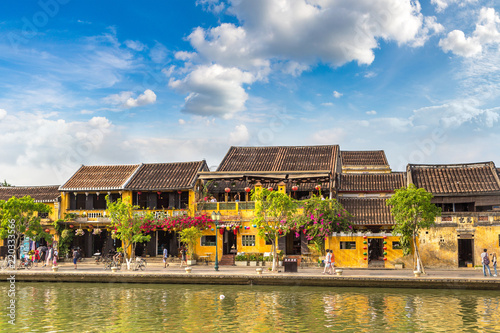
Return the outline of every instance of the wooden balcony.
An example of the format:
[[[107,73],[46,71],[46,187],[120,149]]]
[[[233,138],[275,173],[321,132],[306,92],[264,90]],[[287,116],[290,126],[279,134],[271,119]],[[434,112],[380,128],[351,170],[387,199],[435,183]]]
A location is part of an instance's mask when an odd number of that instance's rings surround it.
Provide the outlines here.
[[[232,211],[251,210],[255,210],[255,202],[251,201],[246,202],[242,201],[243,202],[212,202],[196,203],[196,210],[200,212],[201,211],[205,212],[208,211]]]

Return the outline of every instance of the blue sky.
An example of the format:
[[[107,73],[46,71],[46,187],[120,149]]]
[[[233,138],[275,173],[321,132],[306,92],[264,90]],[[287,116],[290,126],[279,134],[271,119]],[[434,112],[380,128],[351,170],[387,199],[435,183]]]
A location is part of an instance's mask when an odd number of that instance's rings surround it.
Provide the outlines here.
[[[226,0],[112,1],[44,0],[19,3],[11,0],[0,2],[0,178],[16,185],[62,184],[82,164],[121,164],[206,160],[210,167],[216,167],[231,145],[300,145],[339,144],[343,150],[385,150],[393,170],[403,170],[407,163],[461,163],[493,160],[500,167],[500,30],[499,5],[494,1],[470,0],[433,0],[420,2],[403,0]]]

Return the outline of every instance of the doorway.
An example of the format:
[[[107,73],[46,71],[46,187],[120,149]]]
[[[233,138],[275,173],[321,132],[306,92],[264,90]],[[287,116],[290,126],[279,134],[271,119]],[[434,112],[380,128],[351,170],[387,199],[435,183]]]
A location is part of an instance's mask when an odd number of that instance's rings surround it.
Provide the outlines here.
[[[235,235],[236,230],[231,230],[225,229],[223,236],[223,255],[234,254],[238,253],[237,252],[237,238],[236,233]]]
[[[458,239],[458,267],[473,267],[474,265],[473,246],[473,239]]]
[[[368,240],[368,266],[371,267],[385,267],[385,262],[383,259],[383,239],[381,238],[371,238],[369,239]]]
[[[298,236],[297,238],[295,232],[291,232],[286,235],[286,250],[285,254],[288,255],[301,255],[301,234],[299,234],[299,238]]]

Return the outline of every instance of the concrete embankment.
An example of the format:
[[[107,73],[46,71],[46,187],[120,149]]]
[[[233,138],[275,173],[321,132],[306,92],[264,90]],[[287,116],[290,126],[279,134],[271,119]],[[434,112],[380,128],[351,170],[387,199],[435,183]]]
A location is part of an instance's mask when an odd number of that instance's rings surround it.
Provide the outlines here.
[[[11,276],[15,274],[16,281],[29,282],[70,282],[99,283],[193,284],[259,285],[302,286],[342,287],[373,288],[401,288],[424,289],[457,289],[480,290],[500,290],[500,278],[485,278],[481,276],[469,277],[456,277],[455,271],[443,272],[432,272],[425,276],[417,278],[412,276],[410,271],[403,272],[407,276],[399,276],[402,272],[388,271],[345,271],[342,276],[323,275],[317,270],[301,270],[297,273],[272,273],[266,270],[262,275],[258,275],[254,269],[224,268],[224,271],[215,272],[209,269],[201,269],[195,267],[191,273],[187,273],[182,269],[162,270],[157,268],[149,271],[142,272],[124,271],[112,272],[93,269],[74,271],[69,269],[53,272],[48,270],[28,271],[0,271],[0,281],[4,281]]]

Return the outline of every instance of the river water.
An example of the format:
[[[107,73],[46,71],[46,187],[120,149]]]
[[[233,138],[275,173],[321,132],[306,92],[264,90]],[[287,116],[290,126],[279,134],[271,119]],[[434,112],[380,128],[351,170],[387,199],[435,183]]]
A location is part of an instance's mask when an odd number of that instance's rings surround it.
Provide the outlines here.
[[[6,309],[9,303],[8,284],[0,283],[0,302],[2,310],[0,321],[0,332],[233,332],[466,332],[500,332],[500,292],[483,291],[431,290],[293,287],[251,286],[174,285],[55,283],[18,283],[16,284],[15,325],[9,324]]]

